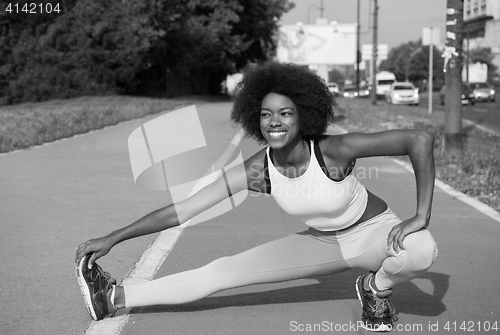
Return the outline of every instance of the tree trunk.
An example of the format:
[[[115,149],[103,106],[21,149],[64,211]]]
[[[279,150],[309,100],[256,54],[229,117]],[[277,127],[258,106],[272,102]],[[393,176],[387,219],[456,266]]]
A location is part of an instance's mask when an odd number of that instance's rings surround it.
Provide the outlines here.
[[[461,154],[463,146],[462,125],[462,107],[461,103],[462,87],[462,59],[463,37],[462,29],[463,25],[463,0],[447,0],[447,26],[445,60],[445,67],[446,71],[445,78],[446,93],[445,98],[445,121],[444,154],[450,158],[459,157]]]

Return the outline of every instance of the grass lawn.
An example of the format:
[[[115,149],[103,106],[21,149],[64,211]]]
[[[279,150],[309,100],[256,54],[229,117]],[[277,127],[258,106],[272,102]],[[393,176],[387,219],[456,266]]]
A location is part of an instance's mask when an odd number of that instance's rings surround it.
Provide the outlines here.
[[[65,100],[54,100],[38,103],[28,103],[10,106],[0,106],[0,152],[6,152],[21,149],[67,137],[116,124],[120,122],[171,109],[178,107],[203,102],[201,98],[158,99],[124,96],[105,96],[101,97],[82,97]]]

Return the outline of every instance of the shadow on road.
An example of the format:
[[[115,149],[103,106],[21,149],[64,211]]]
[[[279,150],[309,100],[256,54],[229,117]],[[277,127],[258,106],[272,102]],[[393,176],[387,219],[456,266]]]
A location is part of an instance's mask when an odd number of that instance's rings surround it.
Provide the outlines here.
[[[354,283],[358,275],[366,272],[358,269],[345,273],[327,276],[312,278],[318,281],[317,283],[269,290],[223,296],[213,296],[189,304],[171,306],[167,305],[133,308],[130,313],[135,314],[151,313],[188,312],[210,310],[231,307],[251,306],[273,304],[302,303],[307,302],[357,299]],[[414,283],[409,282],[396,287],[392,298],[398,313],[426,316],[438,316],[445,311],[446,307],[442,301],[449,287],[449,275],[438,273],[428,272],[418,278],[431,281],[435,291],[431,294],[421,291]]]

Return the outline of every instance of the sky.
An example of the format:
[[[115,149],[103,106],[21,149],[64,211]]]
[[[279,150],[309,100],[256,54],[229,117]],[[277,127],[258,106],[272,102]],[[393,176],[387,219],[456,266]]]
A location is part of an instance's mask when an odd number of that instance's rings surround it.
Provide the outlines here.
[[[424,27],[439,27],[441,37],[441,44],[444,44],[446,13],[446,0],[378,0],[378,32],[377,36],[378,44],[387,44],[389,49],[411,41],[416,41],[422,37],[422,31]],[[355,23],[357,19],[357,0],[323,0],[323,17],[330,21],[336,21],[340,23]],[[297,6],[281,17],[281,25],[292,25],[300,22],[307,23],[309,15],[310,24],[320,17],[319,9],[322,0],[290,0]],[[372,32],[371,27],[373,20],[369,21],[374,0],[360,0],[360,6],[361,44],[372,44]]]

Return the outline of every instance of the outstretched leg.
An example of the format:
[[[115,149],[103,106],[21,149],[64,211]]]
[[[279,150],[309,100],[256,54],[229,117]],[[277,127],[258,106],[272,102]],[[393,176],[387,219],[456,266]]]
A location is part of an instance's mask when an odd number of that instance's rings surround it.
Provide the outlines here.
[[[124,286],[126,307],[134,307],[152,305],[188,303],[208,296],[221,290],[254,284],[278,282],[314,276],[330,274],[350,269],[349,265],[344,261],[338,244],[334,242],[326,243],[317,239],[307,232],[303,232],[285,237],[262,245],[233,256],[220,258],[200,268],[171,275],[141,284]]]

